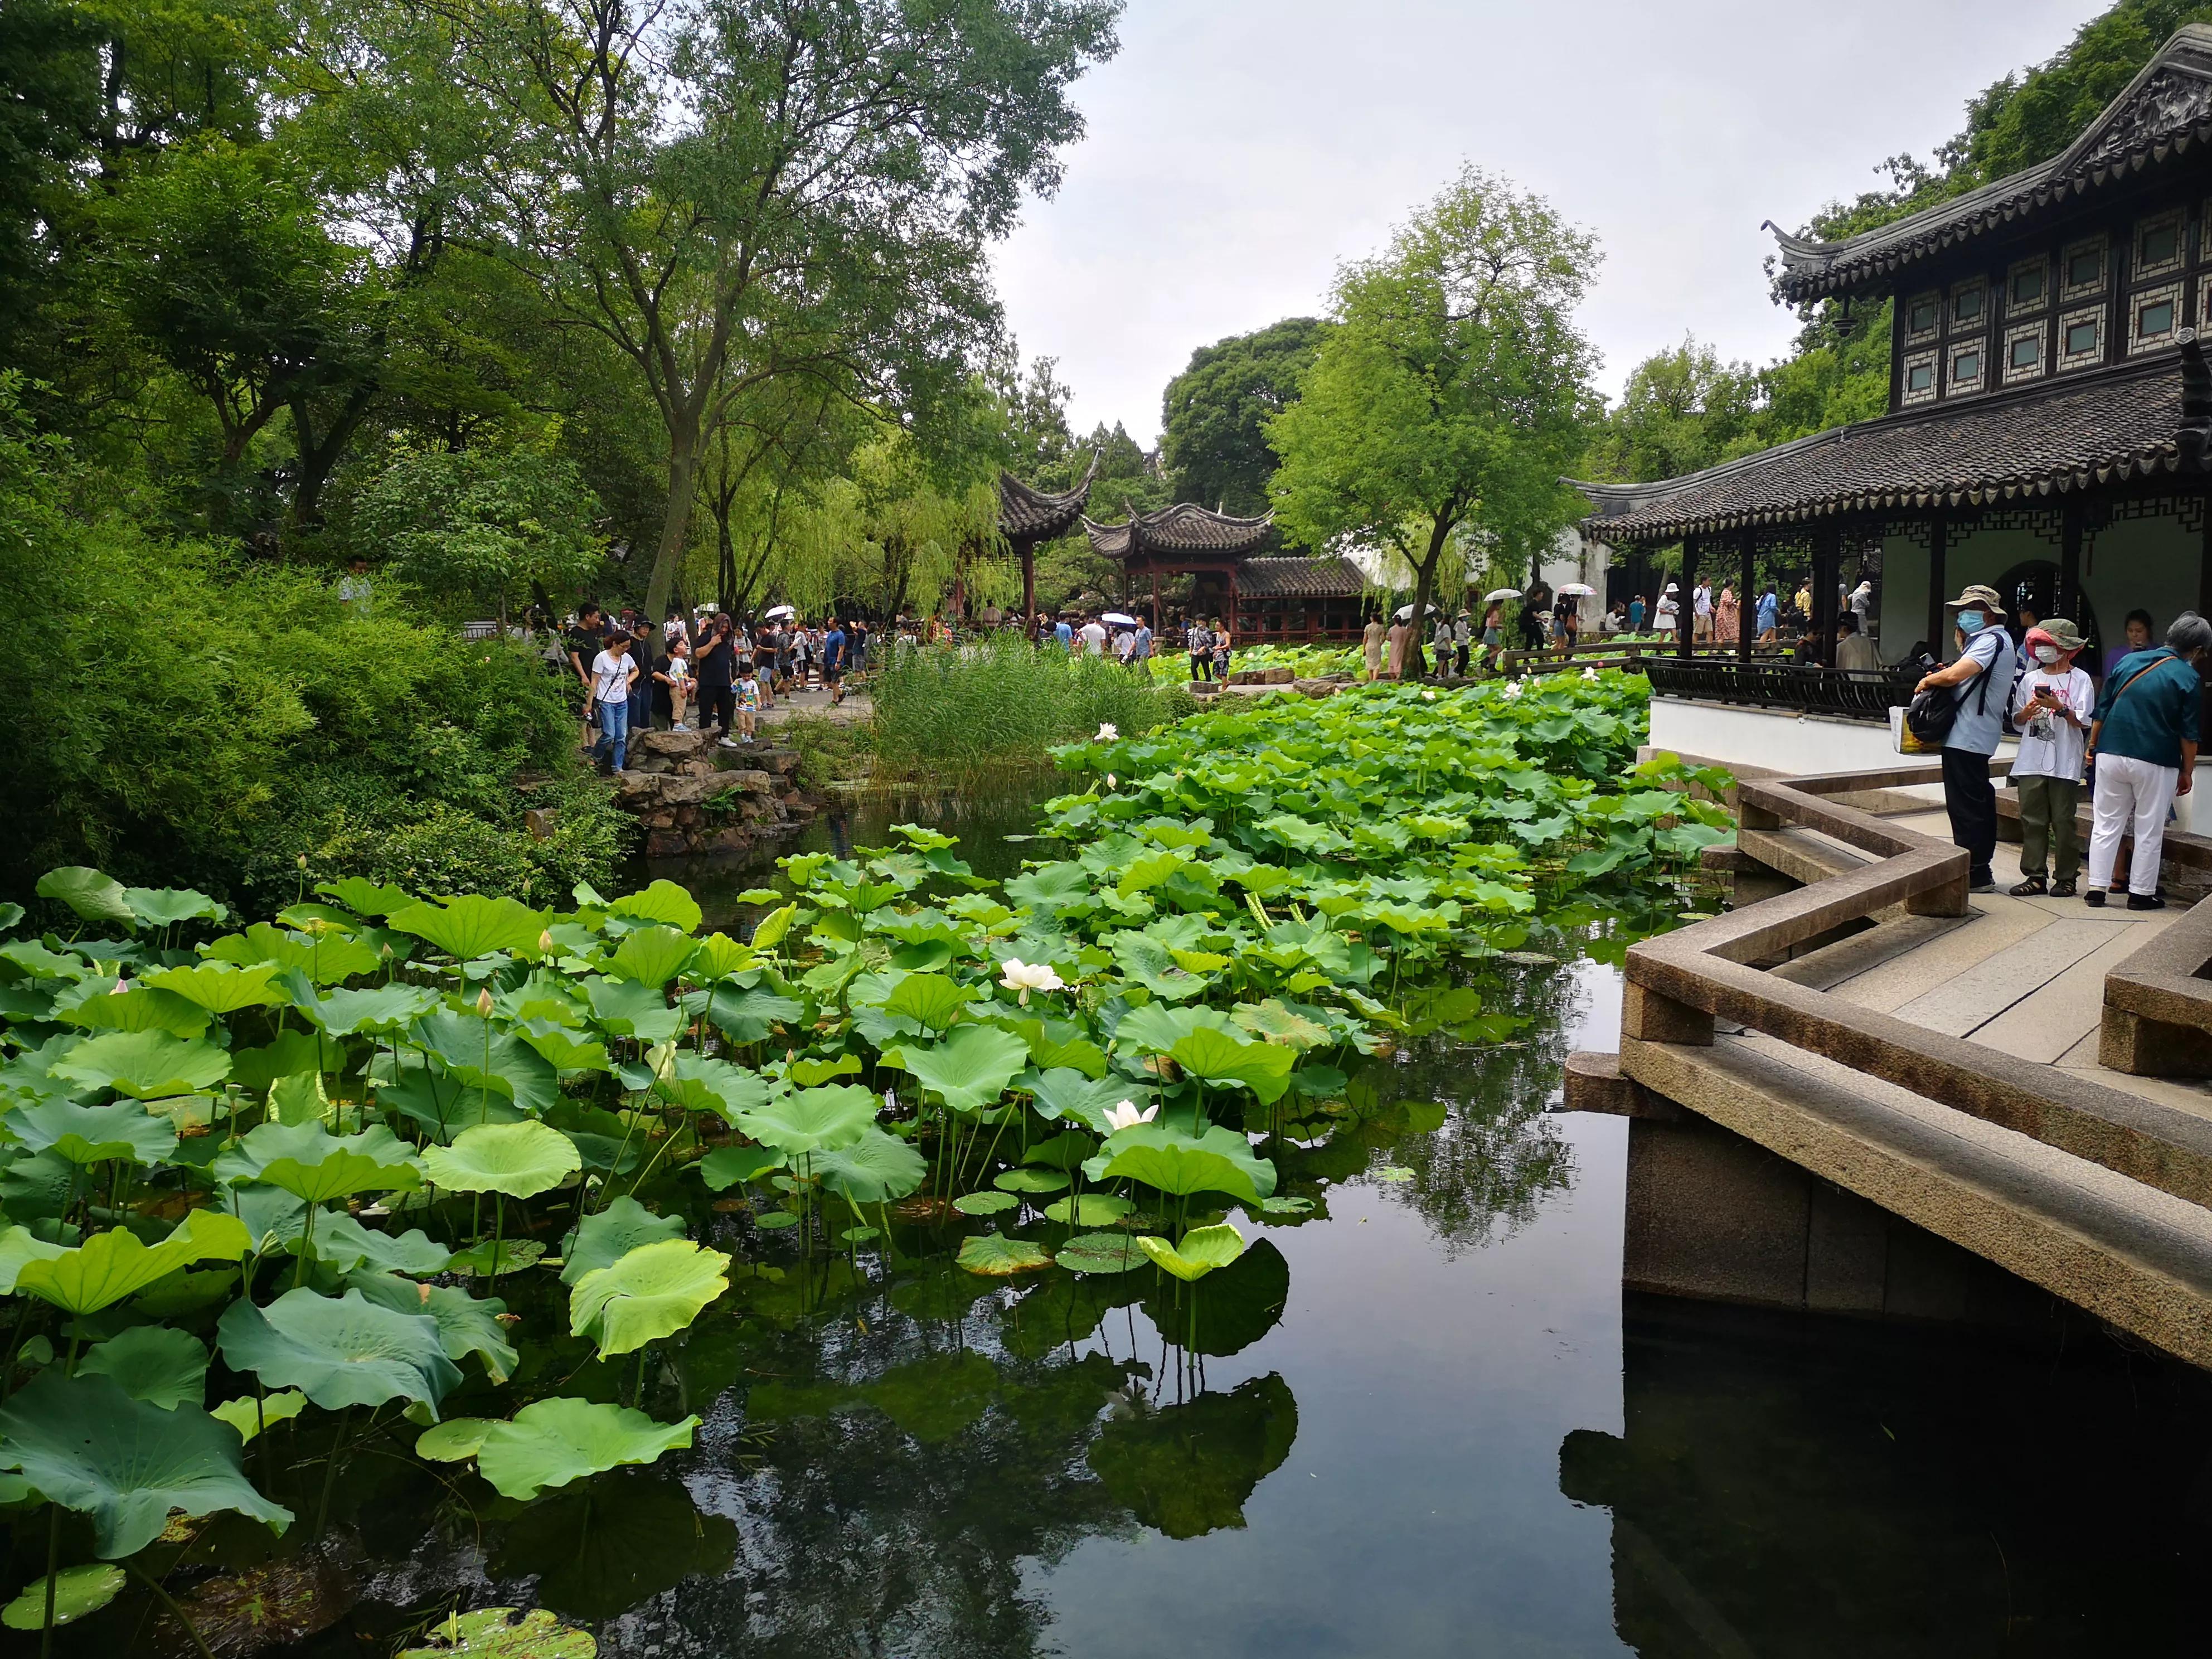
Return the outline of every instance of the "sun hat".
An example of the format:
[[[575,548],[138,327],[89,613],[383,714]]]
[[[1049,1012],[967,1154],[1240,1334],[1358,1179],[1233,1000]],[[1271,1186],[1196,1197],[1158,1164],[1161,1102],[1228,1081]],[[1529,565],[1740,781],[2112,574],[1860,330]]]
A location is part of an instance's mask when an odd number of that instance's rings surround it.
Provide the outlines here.
[[[2087,642],[2074,622],[2065,617],[2054,617],[2045,621],[2031,632],[2030,638],[2039,633],[2047,635],[2052,644],[2063,653],[2071,655],[2086,648]]]
[[[1946,609],[1952,610],[1971,607],[1978,607],[2001,615],[2005,613],[2005,608],[1996,589],[1984,585],[1973,584],[1965,586],[1957,599],[1946,603]]]

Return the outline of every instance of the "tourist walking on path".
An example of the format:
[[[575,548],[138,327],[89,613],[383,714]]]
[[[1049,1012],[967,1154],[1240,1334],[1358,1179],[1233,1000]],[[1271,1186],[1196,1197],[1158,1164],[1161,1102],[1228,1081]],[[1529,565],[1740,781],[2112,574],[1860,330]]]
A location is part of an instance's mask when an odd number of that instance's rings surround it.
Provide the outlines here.
[[[1644,597],[1640,593],[1632,596],[1626,607],[1626,631],[1632,635],[1643,633],[1647,610]]]
[[[568,632],[567,656],[580,690],[581,708],[580,744],[591,744],[597,716],[591,665],[602,647],[605,631],[600,607],[587,600],[580,606],[575,623]]]
[[[1086,618],[1080,632],[1085,654],[1096,657],[1103,655],[1107,641],[1107,631],[1103,624],[1096,616]]]
[[[1693,641],[1710,641],[1713,634],[1713,599],[1708,580],[1700,577],[1694,586],[1692,595],[1692,619]]]
[[[842,704],[848,635],[840,621],[833,617],[830,621],[823,639],[821,661],[823,686],[830,693],[832,707]]]
[[[1150,678],[1150,660],[1153,653],[1154,635],[1148,621],[1141,617],[1132,638],[1129,660],[1136,673],[1141,678]]]
[[[697,683],[700,705],[698,723],[702,731],[719,726],[722,740],[728,740],[732,721],[732,686],[735,669],[734,623],[726,613],[717,613],[706,628],[704,641],[696,654],[694,670]]]
[[[1716,606],[1715,636],[1722,643],[1735,643],[1739,640],[1740,617],[1739,603],[1730,586],[1724,584]]]
[[[1404,676],[1412,629],[1411,620],[1395,619],[1388,635],[1387,676],[1394,681],[1401,681]]]
[[[599,736],[592,749],[592,758],[611,771],[618,772],[624,769],[627,749],[628,719],[636,667],[629,657],[630,638],[618,629],[611,632],[592,663],[592,687],[599,720]]]
[[[1558,597],[1553,611],[1554,647],[1560,658],[1569,658],[1579,639],[1579,598],[1563,593]]]
[[[1435,673],[1438,678],[1450,677],[1455,654],[1455,645],[1451,621],[1448,616],[1439,615],[1433,631],[1431,643],[1435,659]]]
[[[2166,817],[2175,799],[2191,793],[2198,746],[2201,676],[2212,661],[2212,625],[2194,612],[2183,612],[2168,629],[2164,647],[2139,650],[2122,658],[2107,677],[2088,735],[2087,750],[2093,781],[2093,825],[2085,903],[2101,908],[2111,888],[2120,840],[2132,828],[2128,908],[2131,910],[2160,909],[2166,903],[2157,887]]]
[[[1778,595],[1771,583],[1758,600],[1754,619],[1758,644],[1771,646],[1776,644],[1778,639],[1779,605]]]
[[[1656,631],[1670,638],[1679,634],[1680,620],[1678,587],[1675,583],[1668,582],[1664,586],[1656,605],[1654,623]]]
[[[1201,619],[1193,617],[1186,633],[1186,645],[1191,665],[1191,677],[1194,683],[1211,679],[1212,639]]]
[[[1480,639],[1485,656],[1485,672],[1495,674],[1498,671],[1503,641],[1503,614],[1501,603],[1492,602],[1487,605],[1483,621]]]
[[[1998,746],[2013,677],[2014,653],[1998,593],[1984,585],[1970,585],[1946,607],[1953,611],[1960,653],[1953,663],[1923,678],[1914,693],[1945,688],[1954,692],[1954,717],[1941,755],[1945,796],[1954,843],[1970,854],[1969,890],[1984,893],[1993,889],[1992,860],[1996,837],[1996,799],[1988,763]]]
[[[1221,619],[1215,618],[1212,629],[1213,668],[1217,683],[1227,684],[1230,673],[1232,645],[1231,633]]]
[[[1473,633],[1470,613],[1463,609],[1454,620],[1453,636],[1455,649],[1455,672],[1461,678],[1466,678],[1470,665]]]
[[[2010,890],[2014,896],[2074,896],[2082,859],[2076,817],[2087,730],[2094,714],[2095,690],[2087,674],[2074,664],[2085,642],[2070,620],[2057,618],[2028,633],[2024,642],[2030,665],[2014,689],[2013,720],[2021,735],[2018,753],[2010,774],[2021,805],[2022,880]]]
[[[653,677],[656,682],[656,701],[665,702],[670,716],[670,729],[676,732],[689,732],[688,717],[690,699],[693,687],[690,672],[689,641],[679,634],[667,641],[668,654],[659,664]]]
[[[1363,629],[1361,646],[1366,682],[1372,683],[1379,678],[1389,632],[1379,615],[1370,615]]]

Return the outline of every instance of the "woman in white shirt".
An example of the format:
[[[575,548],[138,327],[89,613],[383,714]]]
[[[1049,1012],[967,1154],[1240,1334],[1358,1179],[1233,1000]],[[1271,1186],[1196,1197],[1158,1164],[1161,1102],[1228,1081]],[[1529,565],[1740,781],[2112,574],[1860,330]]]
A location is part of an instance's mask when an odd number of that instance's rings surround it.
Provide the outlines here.
[[[2082,854],[2076,821],[2087,734],[2095,707],[2095,690],[2088,675],[2073,664],[2085,643],[2072,621],[2054,617],[2027,633],[2025,643],[2029,665],[2013,691],[2011,714],[2021,739],[2011,775],[2021,804],[2021,881],[2009,890],[2017,896],[2075,896]]]
[[[592,752],[595,761],[611,760],[611,770],[620,772],[625,766],[630,694],[639,670],[629,656],[630,639],[623,630],[611,630],[591,666],[600,733]]]

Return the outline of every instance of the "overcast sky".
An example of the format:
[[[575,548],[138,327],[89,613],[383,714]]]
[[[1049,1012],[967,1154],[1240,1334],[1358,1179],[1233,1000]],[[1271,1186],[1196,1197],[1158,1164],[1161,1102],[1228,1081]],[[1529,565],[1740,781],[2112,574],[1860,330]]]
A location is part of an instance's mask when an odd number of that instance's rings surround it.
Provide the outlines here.
[[[1375,251],[1408,210],[1434,195],[1467,159],[1512,178],[1597,234],[1607,255],[1583,319],[1606,359],[1600,384],[1611,397],[1637,361],[1692,332],[1729,356],[1764,362],[1784,350],[1794,325],[1765,295],[1764,219],[1795,228],[1826,202],[1872,186],[1878,161],[1903,149],[1924,157],[1961,125],[1966,99],[2008,70],[2050,58],[2100,7],[2095,0],[1129,0],[1118,57],[1076,87],[1089,126],[1056,199],[1035,204],[997,260],[1002,296],[1024,356],[1058,357],[1078,431],[1118,419],[1147,445],[1158,437],[1162,390],[1197,346],[1291,315],[1319,313],[1337,263]]]

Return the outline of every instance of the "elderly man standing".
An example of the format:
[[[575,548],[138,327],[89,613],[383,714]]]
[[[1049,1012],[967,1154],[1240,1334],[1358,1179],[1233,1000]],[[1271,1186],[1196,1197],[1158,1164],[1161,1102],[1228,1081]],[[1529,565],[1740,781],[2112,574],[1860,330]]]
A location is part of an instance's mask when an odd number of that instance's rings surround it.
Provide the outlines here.
[[[2088,757],[2094,768],[2093,823],[2085,904],[2102,908],[2110,888],[2120,840],[2133,827],[2128,909],[2162,909],[2166,901],[2156,891],[2166,814],[2176,797],[2190,793],[2198,746],[2201,674],[2212,659],[2212,625],[2194,612],[2185,612],[2169,627],[2164,647],[2140,649],[2123,657],[2106,680],[2087,741]]]
[[[1992,859],[1996,838],[1996,795],[1989,774],[1989,760],[1998,747],[2014,675],[2014,647],[2003,623],[2004,614],[1998,593],[1984,585],[1969,585],[1946,607],[1953,612],[1960,654],[1951,664],[1924,677],[1915,688],[1915,695],[1935,689],[1952,689],[1955,698],[1953,722],[1941,754],[1945,798],[1955,844],[1970,854],[1970,891],[1993,891]]]

